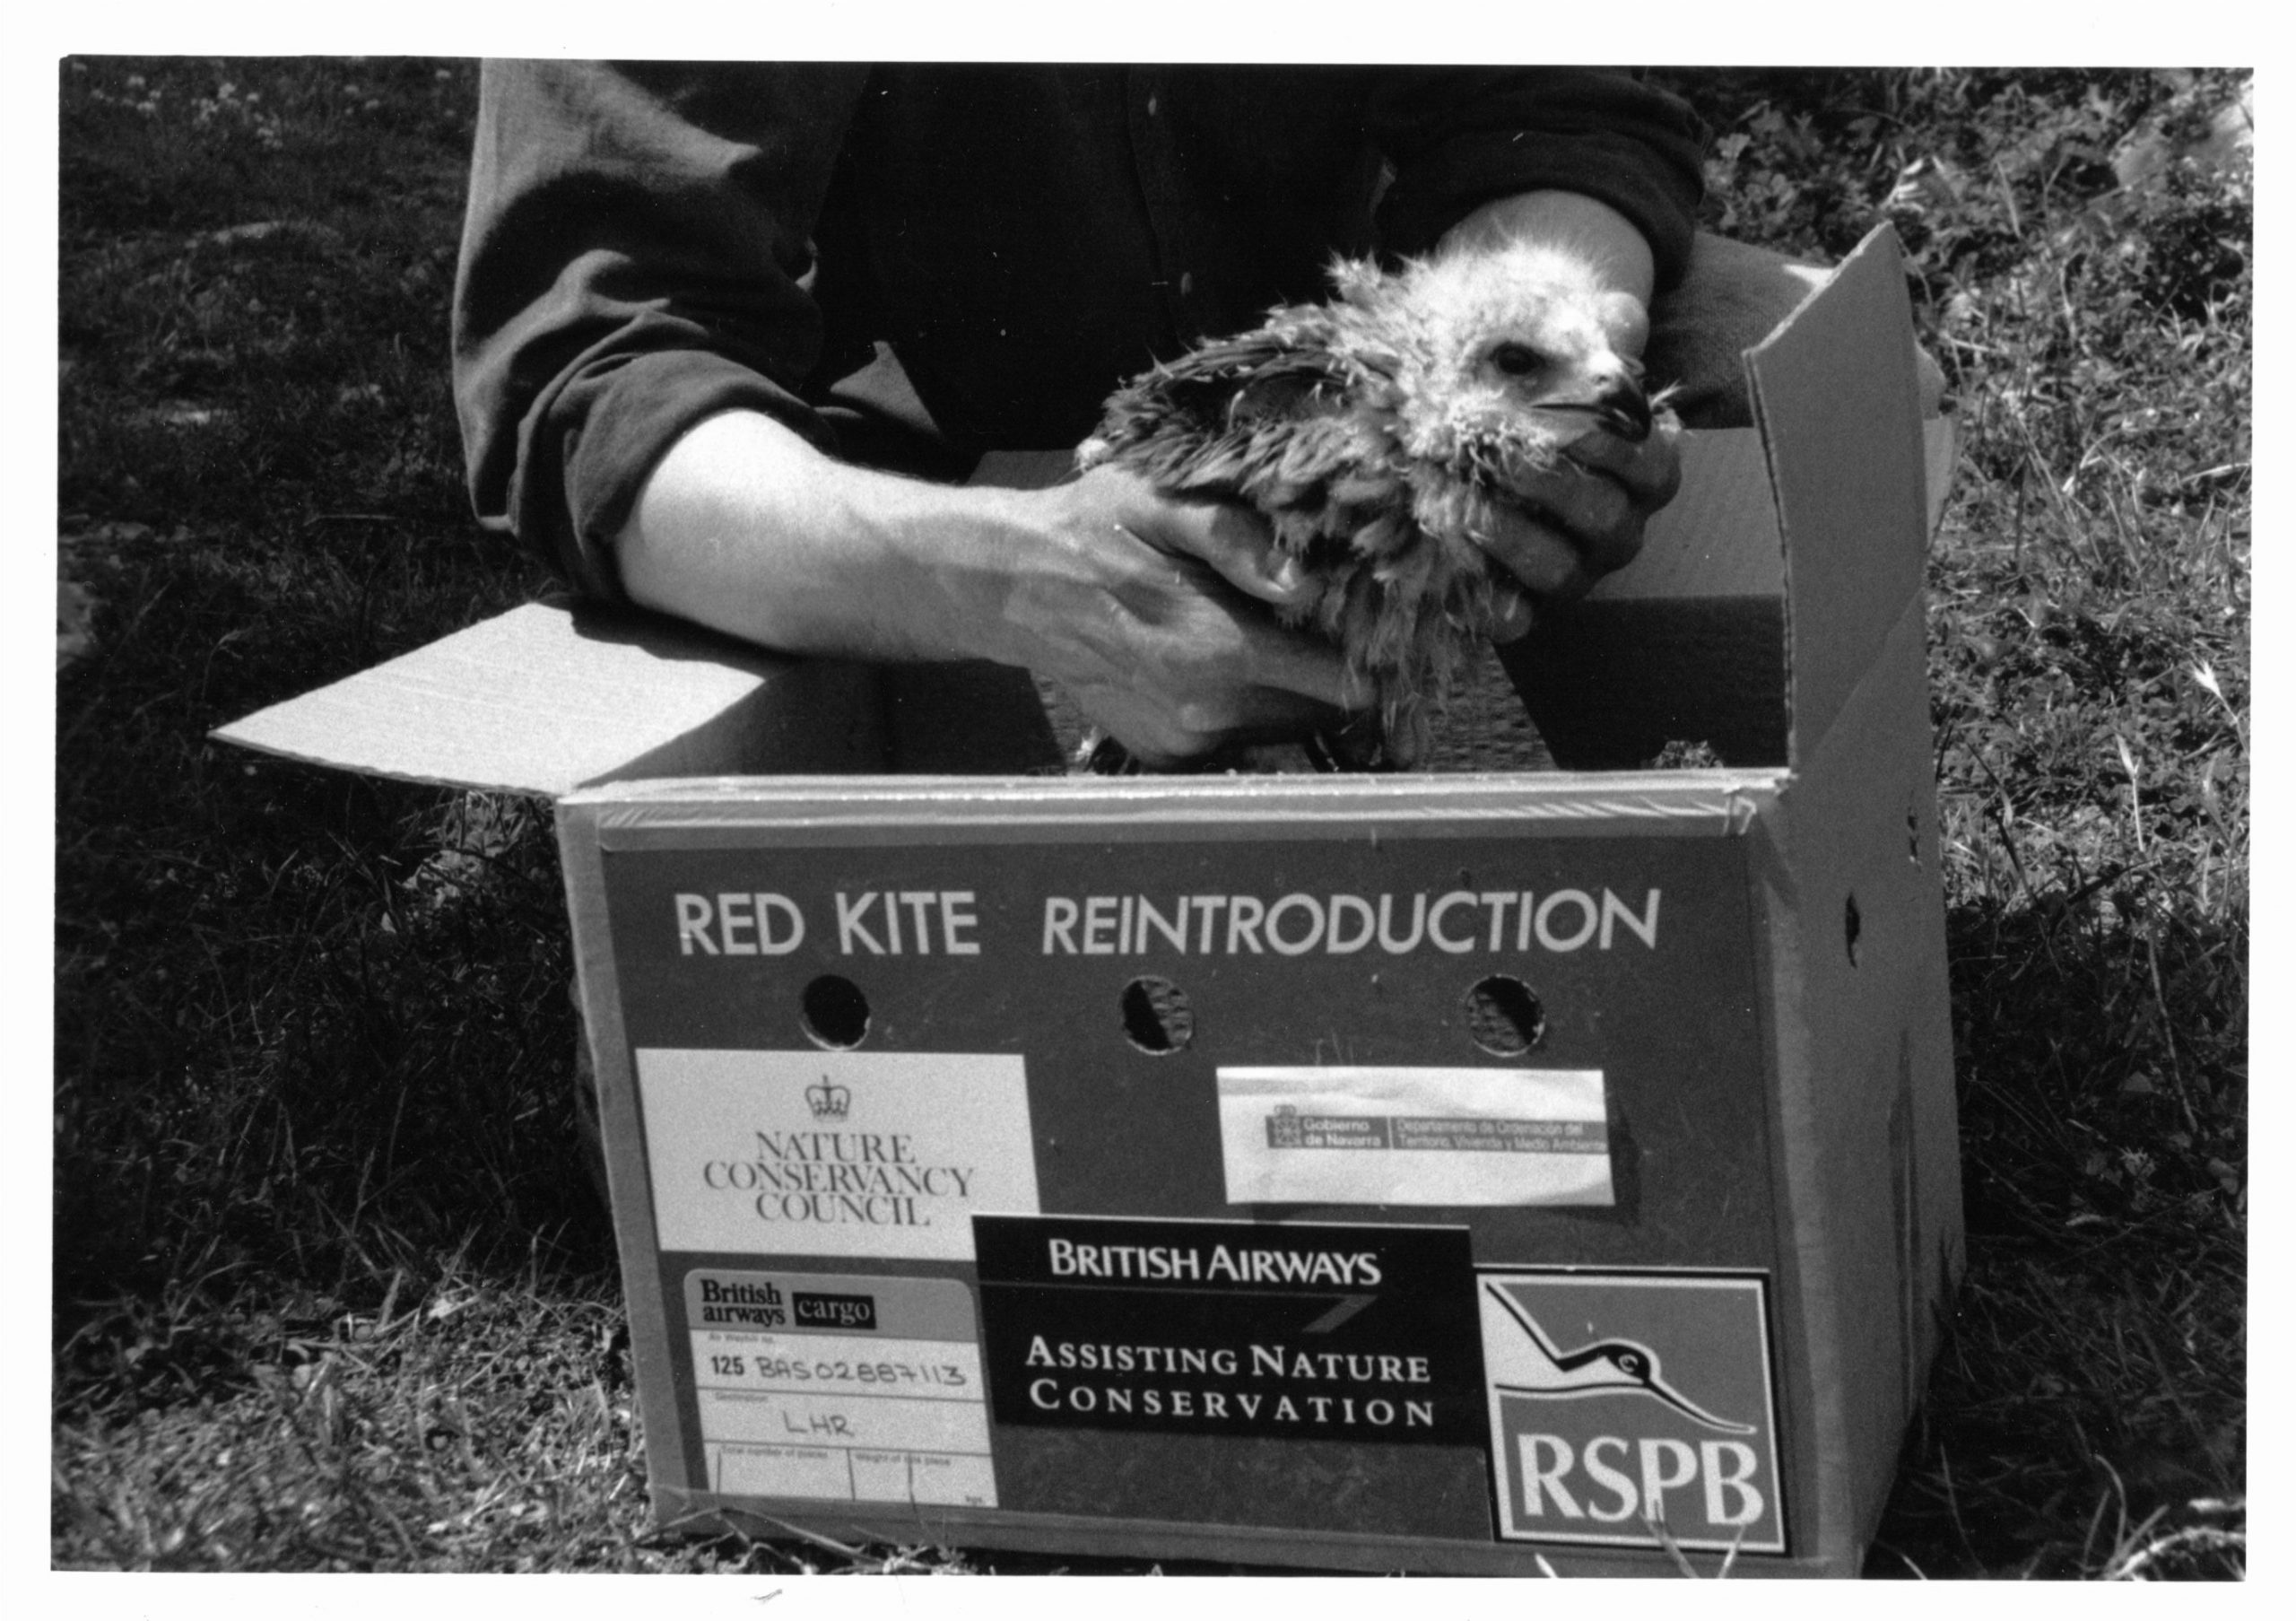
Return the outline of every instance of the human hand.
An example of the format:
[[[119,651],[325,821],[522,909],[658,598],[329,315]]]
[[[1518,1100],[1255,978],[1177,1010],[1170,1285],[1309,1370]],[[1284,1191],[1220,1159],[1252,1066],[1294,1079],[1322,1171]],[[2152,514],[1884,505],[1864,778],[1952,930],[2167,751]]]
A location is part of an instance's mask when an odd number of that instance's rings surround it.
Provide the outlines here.
[[[1294,563],[1276,554],[1265,525],[1247,507],[1168,497],[1135,472],[1104,464],[1067,484],[1023,496],[1030,545],[1014,561],[1003,612],[1018,661],[1061,683],[1088,716],[1146,765],[1169,765],[1204,755],[1227,744],[1274,740],[1336,725],[1371,697],[1323,640],[1280,623],[1275,611],[1299,605],[1309,589]]]
[[[1535,601],[1570,602],[1583,595],[1600,577],[1622,567],[1639,553],[1648,518],[1673,499],[1680,485],[1679,423],[1670,413],[1659,412],[1648,435],[1637,441],[1599,426],[1567,448],[1561,468],[1520,480],[1514,487],[1515,501],[1497,508],[1494,533],[1475,536],[1518,588],[1501,591],[1494,641],[1515,641],[1531,628]]]

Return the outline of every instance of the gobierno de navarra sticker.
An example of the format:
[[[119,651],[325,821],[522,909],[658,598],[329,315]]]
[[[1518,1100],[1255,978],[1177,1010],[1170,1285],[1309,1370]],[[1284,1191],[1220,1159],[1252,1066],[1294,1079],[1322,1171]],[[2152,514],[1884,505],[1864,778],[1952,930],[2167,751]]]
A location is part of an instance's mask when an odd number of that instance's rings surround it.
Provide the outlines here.
[[[1665,1538],[1683,1548],[1783,1554],[1787,1550],[1775,1423],[1764,1279],[1755,1276],[1684,1273],[1597,1273],[1491,1268],[1477,1277],[1499,1533],[1502,1539],[1655,1547]]]
[[[1222,1067],[1216,1072],[1227,1199],[1232,1204],[1292,1203],[1456,1207],[1544,1205],[1609,1206],[1614,1202],[1604,1072],[1591,1069],[1358,1066]]]

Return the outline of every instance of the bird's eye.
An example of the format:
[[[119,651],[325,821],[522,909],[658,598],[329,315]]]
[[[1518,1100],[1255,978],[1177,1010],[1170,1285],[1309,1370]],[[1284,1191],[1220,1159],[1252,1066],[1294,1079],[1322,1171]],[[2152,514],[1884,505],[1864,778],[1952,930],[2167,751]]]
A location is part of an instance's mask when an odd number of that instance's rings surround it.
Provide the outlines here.
[[[1535,351],[1522,344],[1510,342],[1499,344],[1491,352],[1489,359],[1492,366],[1502,374],[1511,377],[1527,376],[1538,371],[1544,365],[1543,357]]]

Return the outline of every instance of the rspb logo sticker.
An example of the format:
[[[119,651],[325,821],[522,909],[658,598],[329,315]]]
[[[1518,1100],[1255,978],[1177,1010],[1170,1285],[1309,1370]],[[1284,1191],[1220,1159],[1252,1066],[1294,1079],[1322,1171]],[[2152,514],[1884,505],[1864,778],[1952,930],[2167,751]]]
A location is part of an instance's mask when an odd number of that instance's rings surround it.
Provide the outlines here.
[[[1786,1553],[1764,1279],[1752,1276],[1480,1270],[1477,1284],[1500,1540],[1657,1547],[1658,1525],[1682,1548]]]

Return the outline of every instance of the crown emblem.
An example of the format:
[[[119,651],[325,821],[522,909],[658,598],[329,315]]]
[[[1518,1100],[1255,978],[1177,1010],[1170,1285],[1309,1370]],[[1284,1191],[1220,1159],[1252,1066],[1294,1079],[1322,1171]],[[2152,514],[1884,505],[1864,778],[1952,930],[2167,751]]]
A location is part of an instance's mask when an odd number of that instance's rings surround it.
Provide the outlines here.
[[[818,1120],[844,1120],[848,1113],[851,1095],[848,1088],[833,1085],[825,1074],[820,1084],[807,1088],[804,1094],[813,1117]]]

